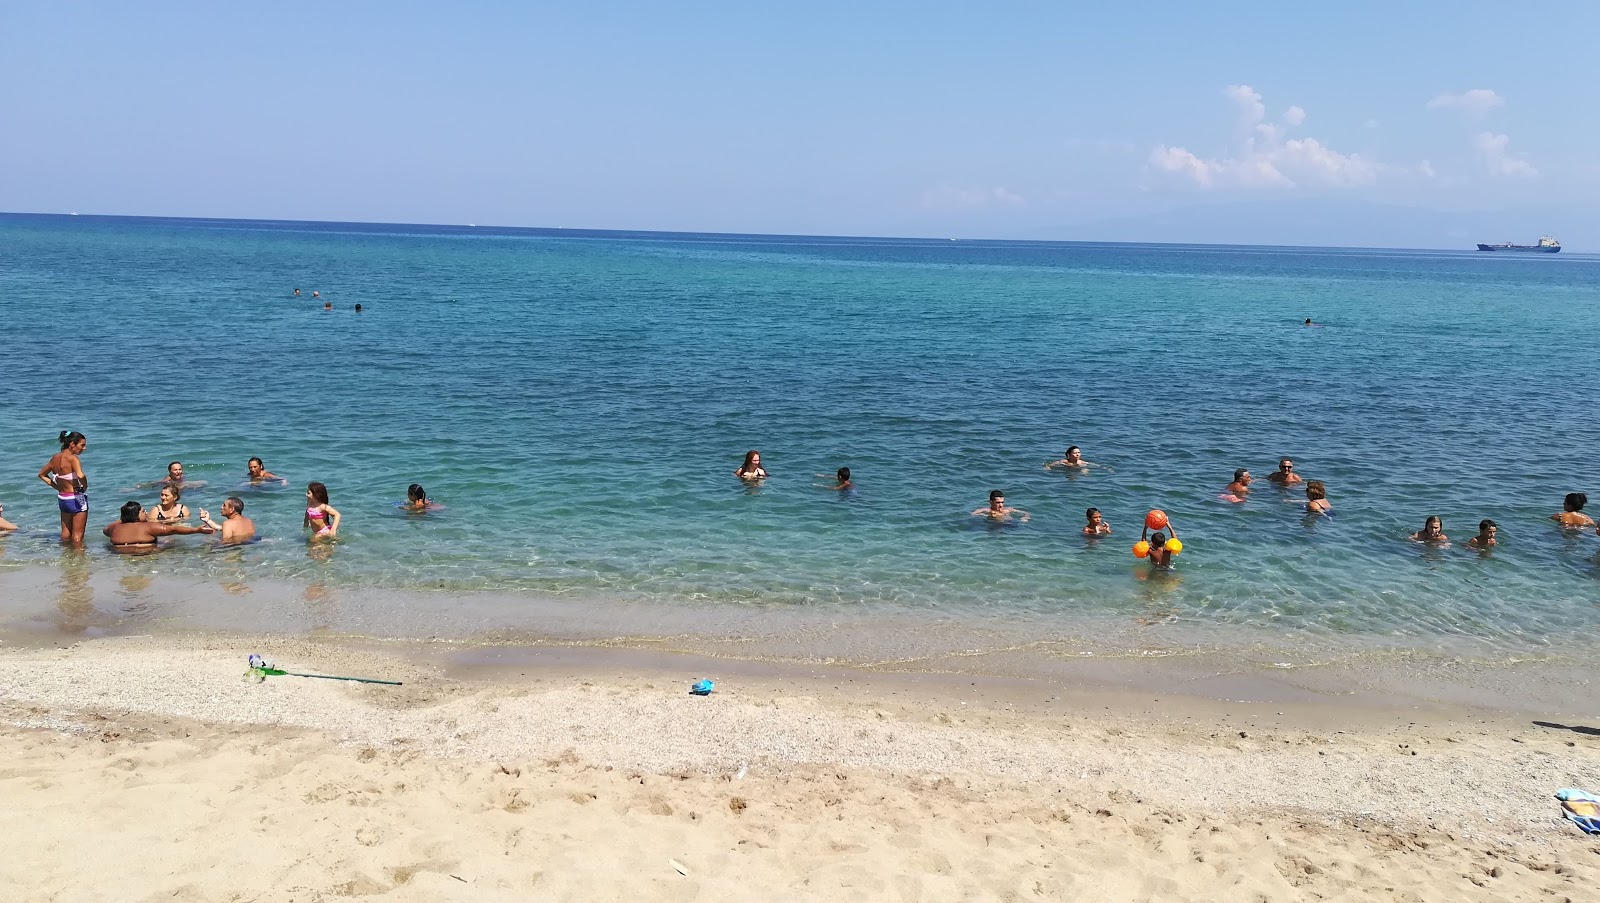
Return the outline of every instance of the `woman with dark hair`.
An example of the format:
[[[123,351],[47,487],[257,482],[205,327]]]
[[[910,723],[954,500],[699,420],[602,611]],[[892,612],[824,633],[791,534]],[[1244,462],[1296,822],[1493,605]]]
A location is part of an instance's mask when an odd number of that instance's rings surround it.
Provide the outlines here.
[[[444,507],[428,497],[425,489],[420,484],[414,483],[407,488],[407,500],[402,506],[405,510],[421,512]]]
[[[62,450],[50,459],[38,474],[39,478],[57,492],[61,526],[60,541],[75,544],[83,544],[87,520],[87,478],[82,469],[80,456],[87,447],[86,437],[77,431],[61,431],[58,438]]]
[[[759,450],[751,449],[745,454],[743,462],[735,471],[734,475],[742,480],[753,482],[764,479],[769,475],[762,466]]]
[[[305,513],[304,526],[313,530],[312,539],[335,538],[341,518],[340,513],[329,504],[329,496],[326,486],[320,482],[310,482],[307,487],[306,494],[308,505]]]
[[[172,523],[187,522],[191,516],[188,508],[181,504],[181,489],[174,483],[161,488],[159,504],[149,511],[146,519],[158,523]]]
[[[1578,528],[1594,525],[1595,521],[1587,515],[1583,514],[1582,510],[1587,502],[1587,495],[1578,491],[1565,495],[1563,511],[1550,517],[1564,528]]]

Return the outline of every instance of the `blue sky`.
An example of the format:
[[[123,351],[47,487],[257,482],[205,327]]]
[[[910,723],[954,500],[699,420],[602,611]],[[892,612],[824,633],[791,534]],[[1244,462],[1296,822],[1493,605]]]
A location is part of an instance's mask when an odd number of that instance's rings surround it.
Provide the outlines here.
[[[0,210],[460,223],[575,227],[990,237],[1092,237],[1095,224],[1204,204],[1270,229],[1260,202],[1310,209],[1327,201],[1359,220],[1357,201],[1494,214],[1583,232],[1600,197],[1599,4],[1507,4],[885,4],[615,3],[569,4],[197,4],[13,3],[0,5]]]

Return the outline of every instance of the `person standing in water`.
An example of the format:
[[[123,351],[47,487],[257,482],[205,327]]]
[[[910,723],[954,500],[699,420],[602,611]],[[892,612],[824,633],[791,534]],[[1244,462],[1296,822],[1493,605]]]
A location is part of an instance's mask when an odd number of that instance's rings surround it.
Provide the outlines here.
[[[1562,512],[1550,517],[1564,528],[1580,528],[1594,525],[1595,521],[1590,517],[1582,512],[1587,502],[1587,495],[1578,491],[1565,495]]]
[[[336,537],[341,518],[340,513],[329,504],[329,496],[326,486],[320,482],[310,482],[306,489],[307,505],[303,525],[313,531],[312,539],[330,539]]]
[[[57,492],[61,524],[60,538],[63,543],[83,544],[86,529],[88,505],[87,492],[88,481],[81,464],[80,455],[88,448],[85,435],[75,431],[62,431],[58,438],[61,448],[38,473],[38,478]]]
[[[220,524],[213,522],[205,509],[200,509],[200,519],[205,526],[220,532],[222,544],[227,545],[246,543],[255,538],[255,525],[251,520],[243,516],[244,501],[235,496],[229,496],[222,504],[220,511],[224,521]]]
[[[734,475],[740,479],[749,482],[759,481],[768,477],[767,471],[762,467],[760,454],[758,450],[752,449],[745,454],[742,464],[734,471]]]

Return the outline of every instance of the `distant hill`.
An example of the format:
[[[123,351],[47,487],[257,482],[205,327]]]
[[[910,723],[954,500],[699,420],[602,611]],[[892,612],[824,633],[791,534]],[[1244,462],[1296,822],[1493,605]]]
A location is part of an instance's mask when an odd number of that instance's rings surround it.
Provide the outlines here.
[[[1449,211],[1358,201],[1308,199],[1248,202],[1185,207],[1158,213],[1107,219],[1060,227],[1030,237],[1058,240],[1458,249],[1471,250],[1477,242],[1533,243],[1540,235],[1552,235],[1562,242],[1564,252],[1600,252],[1600,212],[1581,208],[1526,208],[1497,211]]]

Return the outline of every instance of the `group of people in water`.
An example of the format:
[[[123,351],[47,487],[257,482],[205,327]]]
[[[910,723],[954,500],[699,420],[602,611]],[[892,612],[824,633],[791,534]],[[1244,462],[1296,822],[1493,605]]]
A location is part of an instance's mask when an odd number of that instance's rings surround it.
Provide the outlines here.
[[[196,534],[219,534],[223,545],[247,544],[256,538],[256,524],[245,515],[245,501],[236,494],[225,498],[218,508],[222,521],[215,521],[204,507],[198,510],[199,525],[189,523],[192,513],[182,501],[183,491],[205,487],[205,481],[187,480],[182,462],[172,461],[164,478],[140,487],[159,489],[159,503],[148,507],[133,499],[120,506],[119,518],[102,529],[114,552],[153,551],[163,537]],[[81,432],[62,431],[59,436],[60,450],[38,471],[38,478],[56,492],[60,519],[61,542],[81,546],[88,528],[88,481],[81,458],[89,443]],[[307,483],[304,525],[313,540],[335,539],[343,516],[330,503],[327,485],[315,481]],[[246,464],[246,481],[250,486],[287,485],[288,480],[267,470],[261,458],[252,456]],[[443,507],[429,497],[421,484],[410,484],[403,509],[420,512]],[[0,517],[0,531],[15,531],[18,526]]]
[[[244,544],[256,539],[256,524],[245,515],[245,501],[237,495],[228,496],[219,507],[220,523],[204,508],[198,510],[198,525],[191,524],[192,513],[182,500],[184,490],[203,487],[205,483],[186,479],[181,461],[172,461],[164,478],[140,487],[160,489],[159,503],[148,507],[132,499],[121,506],[118,519],[102,530],[114,551],[152,550],[164,536],[219,533],[222,544]],[[57,493],[61,542],[82,545],[87,527],[89,482],[80,458],[89,444],[82,432],[62,431],[59,435],[60,450],[38,471],[38,478]],[[308,482],[303,525],[313,541],[337,538],[343,515],[331,505],[325,483]],[[1291,458],[1283,458],[1267,481],[1281,488],[1304,487],[1304,512],[1311,517],[1332,517],[1332,507],[1324,482],[1300,477]],[[1170,568],[1173,555],[1181,550],[1176,530],[1162,511],[1150,512],[1139,545],[1153,565]],[[1003,490],[991,490],[987,504],[970,512],[991,522],[1029,522],[1030,512],[1008,505]],[[1565,496],[1562,511],[1550,517],[1562,527],[1574,530],[1597,527],[1594,519],[1583,513],[1588,496],[1575,491]],[[1085,471],[1101,466],[1084,459],[1079,446],[1068,446],[1062,458],[1044,463],[1045,470]],[[1236,504],[1247,500],[1254,480],[1249,470],[1240,468],[1218,498]],[[759,483],[769,476],[756,449],[746,453],[734,476],[747,483]],[[267,470],[259,456],[247,461],[246,481],[250,486],[287,485],[288,480]],[[409,485],[402,509],[420,513],[441,508],[418,483]],[[1433,514],[1411,538],[1418,542],[1442,545],[1449,542],[1440,518]],[[1088,538],[1109,537],[1114,530],[1098,508],[1089,507],[1081,533]],[[1481,550],[1497,546],[1498,524],[1485,518],[1466,546]],[[855,488],[849,467],[838,468],[828,488],[847,493]],[[4,509],[0,504],[0,532],[19,529],[3,517]]]
[[[1267,480],[1279,488],[1302,487],[1306,498],[1302,510],[1310,517],[1331,517],[1333,512],[1325,484],[1322,480],[1306,480],[1297,473],[1292,458],[1282,458]],[[1163,511],[1151,511],[1138,544],[1152,565],[1165,568],[1171,566],[1172,558],[1182,547],[1168,548],[1178,534]],[[990,490],[987,505],[973,510],[970,516],[986,518],[991,522],[1028,522],[1032,516],[1027,511],[1007,505],[1003,490]],[[1575,530],[1597,526],[1595,520],[1582,512],[1588,498],[1583,492],[1566,494],[1562,511],[1550,517],[1564,528]],[[1236,504],[1246,502],[1254,478],[1248,469],[1239,468],[1218,498]],[[1084,471],[1103,466],[1083,459],[1080,446],[1073,445],[1066,449],[1062,458],[1046,462],[1044,469]],[[748,483],[757,483],[769,477],[758,450],[748,450],[734,475]],[[1410,534],[1411,540],[1434,545],[1449,544],[1440,516],[1430,514],[1420,530]],[[1085,512],[1086,522],[1080,533],[1089,539],[1110,536],[1114,530],[1097,507],[1090,507]],[[1466,541],[1467,548],[1486,550],[1497,545],[1498,523],[1486,518],[1479,522],[1477,534]],[[850,468],[838,469],[832,489],[842,490],[853,489]]]

